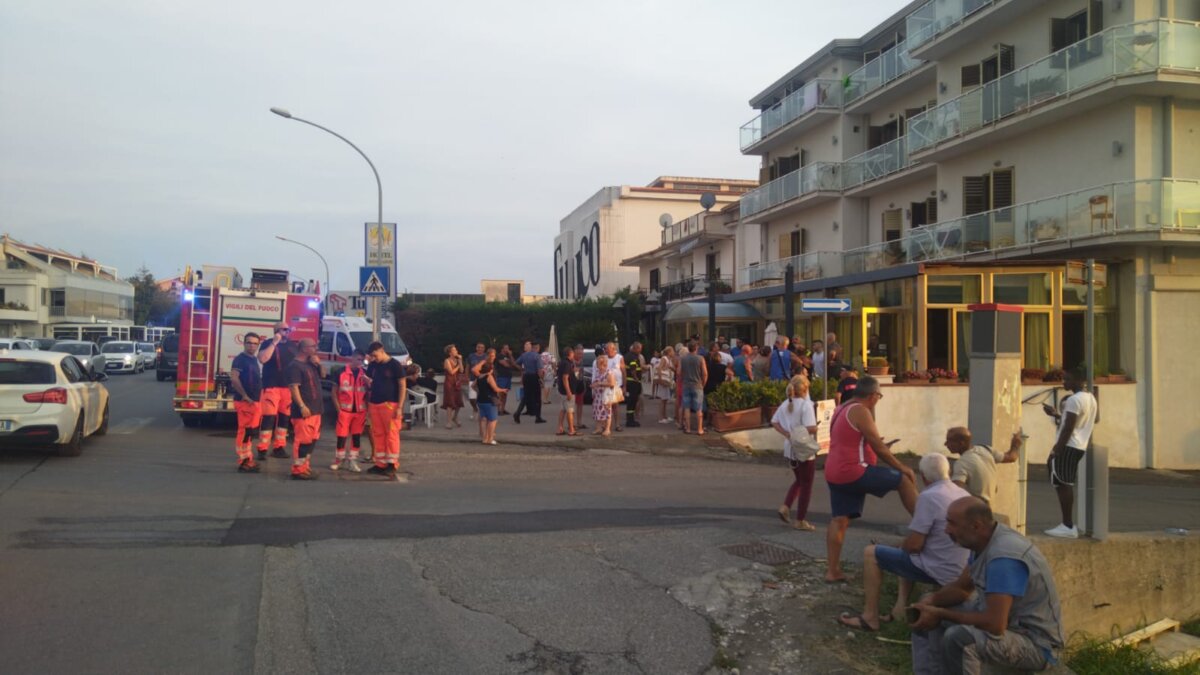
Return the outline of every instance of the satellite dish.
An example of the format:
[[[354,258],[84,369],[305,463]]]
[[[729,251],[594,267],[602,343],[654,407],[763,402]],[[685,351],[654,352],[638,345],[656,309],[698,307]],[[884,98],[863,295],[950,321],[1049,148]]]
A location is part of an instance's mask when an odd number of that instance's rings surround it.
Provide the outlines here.
[[[669,228],[673,223],[674,220],[671,214],[667,213],[662,213],[659,218],[659,223],[662,228],[665,229]]]
[[[712,208],[716,203],[716,199],[714,193],[710,192],[703,192],[700,198],[700,204],[706,211]]]

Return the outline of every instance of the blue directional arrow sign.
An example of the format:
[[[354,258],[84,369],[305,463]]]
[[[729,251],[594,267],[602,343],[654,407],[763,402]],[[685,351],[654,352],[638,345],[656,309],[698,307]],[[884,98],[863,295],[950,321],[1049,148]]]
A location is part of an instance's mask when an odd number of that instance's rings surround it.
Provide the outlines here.
[[[801,304],[801,310],[804,312],[821,313],[850,313],[852,310],[852,304],[849,298],[813,298],[809,299],[802,299]]]
[[[391,278],[390,268],[386,266],[361,266],[360,271],[359,295],[366,297],[388,297],[390,294],[388,285]]]

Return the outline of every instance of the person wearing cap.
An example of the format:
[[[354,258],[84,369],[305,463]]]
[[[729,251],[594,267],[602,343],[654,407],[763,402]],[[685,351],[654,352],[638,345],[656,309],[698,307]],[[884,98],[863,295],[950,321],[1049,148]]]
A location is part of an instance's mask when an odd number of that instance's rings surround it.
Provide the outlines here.
[[[290,328],[285,321],[275,324],[273,338],[262,342],[257,356],[262,366],[263,391],[261,400],[262,410],[262,422],[257,450],[259,459],[265,459],[269,445],[275,457],[286,458],[287,436],[290,422],[292,397],[286,374],[287,368],[296,357],[298,351],[296,343],[289,341]]]
[[[853,392],[852,399],[835,410],[830,427],[830,445],[825,467],[825,476],[829,487],[832,517],[827,528],[827,570],[825,578],[827,583],[842,583],[847,581],[840,568],[840,557],[845,535],[851,520],[861,517],[867,494],[882,497],[893,491],[898,492],[905,509],[912,515],[918,498],[914,473],[891,453],[890,446],[896,442],[885,443],[875,424],[875,407],[883,397],[878,380],[871,376],[863,376]],[[888,466],[877,466],[880,457]]]

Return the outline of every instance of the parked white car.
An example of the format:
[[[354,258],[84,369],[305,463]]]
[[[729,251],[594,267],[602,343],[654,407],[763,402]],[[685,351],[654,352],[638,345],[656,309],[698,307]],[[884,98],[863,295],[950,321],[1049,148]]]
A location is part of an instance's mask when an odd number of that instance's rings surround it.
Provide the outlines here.
[[[137,342],[139,352],[142,358],[143,364],[143,369],[152,369],[156,368],[157,362],[157,349],[155,344],[150,342]]]
[[[84,370],[93,374],[105,372],[105,356],[101,354],[99,346],[92,342],[76,340],[59,340],[51,347],[51,351],[69,354],[75,357]]]
[[[0,350],[0,448],[21,444],[51,444],[57,446],[59,454],[75,457],[81,453],[84,438],[93,435],[103,435],[107,432],[109,419],[109,392],[102,382],[108,378],[104,373],[90,375],[72,355],[56,352],[13,350]]]
[[[110,373],[124,372],[137,374],[144,371],[145,364],[137,343],[129,341],[108,341],[99,348],[105,359],[104,371]]]
[[[32,341],[21,338],[4,338],[0,340],[0,350],[6,349],[17,350],[36,350],[39,348]]]

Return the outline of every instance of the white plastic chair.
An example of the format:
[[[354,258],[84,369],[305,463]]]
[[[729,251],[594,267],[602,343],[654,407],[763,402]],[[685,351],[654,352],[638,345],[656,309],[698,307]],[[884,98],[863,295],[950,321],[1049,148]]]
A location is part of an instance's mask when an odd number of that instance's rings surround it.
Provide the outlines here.
[[[408,389],[408,398],[409,410],[415,422],[418,415],[423,417],[427,427],[432,427],[437,415],[438,406],[442,397],[439,391],[431,402],[426,394],[431,392],[427,389],[415,386]]]

